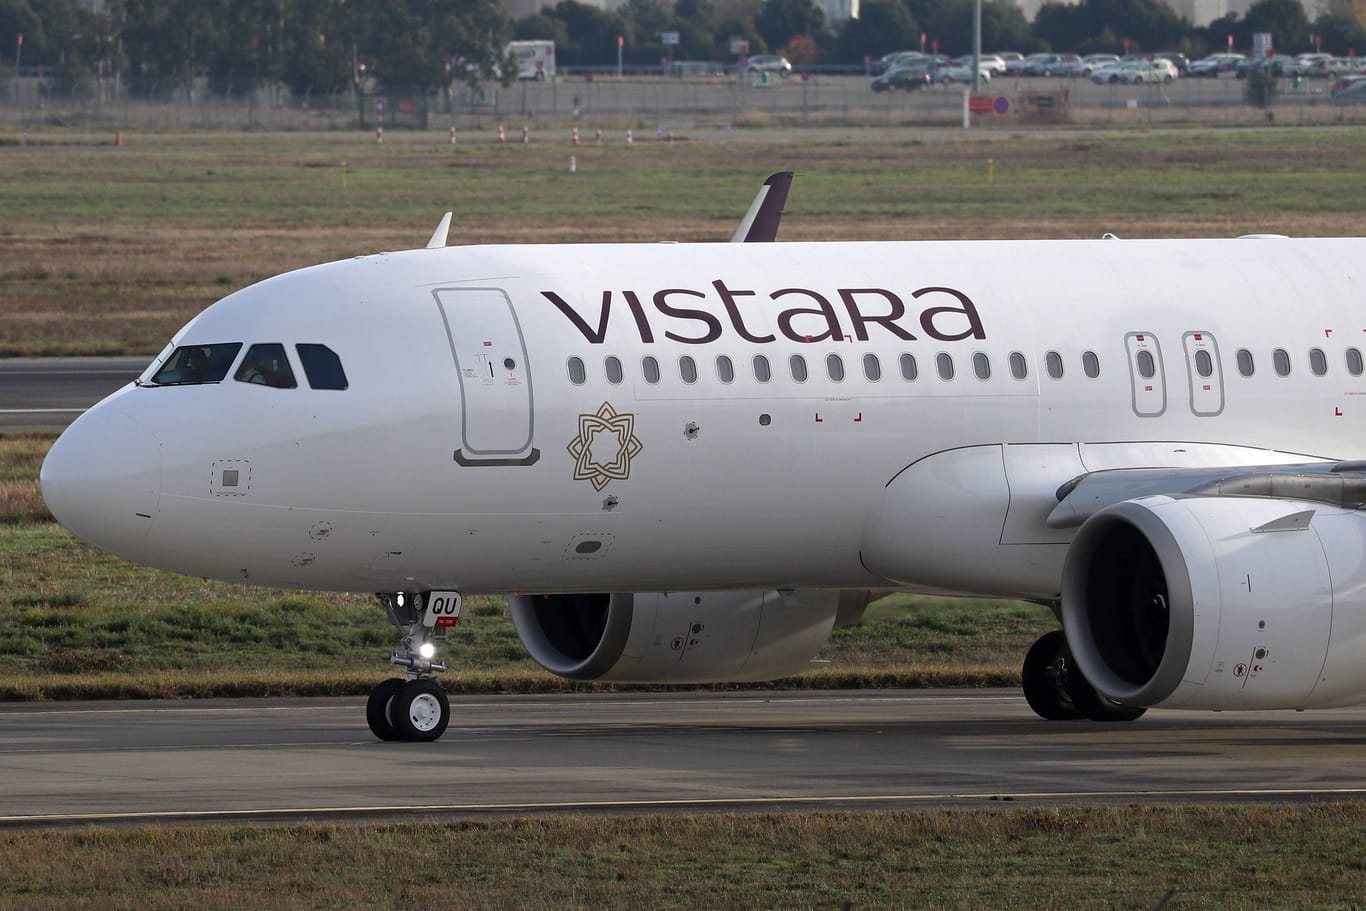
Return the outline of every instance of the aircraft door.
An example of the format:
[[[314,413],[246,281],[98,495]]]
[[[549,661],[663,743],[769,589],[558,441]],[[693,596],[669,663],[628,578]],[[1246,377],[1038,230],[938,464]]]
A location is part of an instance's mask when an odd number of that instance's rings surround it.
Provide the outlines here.
[[[1182,337],[1190,383],[1191,409],[1198,416],[1214,416],[1221,413],[1224,405],[1224,397],[1222,383],[1222,370],[1216,340],[1207,332],[1188,332]]]
[[[505,291],[495,288],[443,288],[432,291],[440,309],[458,379],[461,402],[462,449],[455,452],[455,460],[462,465],[528,465],[535,462],[540,454],[533,446],[533,391],[524,339],[514,309]]]
[[[1125,340],[1131,378],[1133,411],[1140,417],[1154,417],[1162,415],[1166,408],[1166,394],[1165,373],[1159,343],[1151,333],[1128,333]]]

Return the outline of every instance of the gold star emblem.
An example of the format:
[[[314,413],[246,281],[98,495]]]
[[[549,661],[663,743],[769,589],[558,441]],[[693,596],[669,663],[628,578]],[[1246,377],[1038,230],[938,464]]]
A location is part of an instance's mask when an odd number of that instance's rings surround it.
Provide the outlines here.
[[[574,480],[590,480],[596,490],[600,491],[612,480],[626,480],[629,476],[631,459],[643,451],[643,445],[634,433],[634,414],[617,412],[605,401],[595,414],[579,414],[578,436],[568,444],[567,451],[575,458]]]

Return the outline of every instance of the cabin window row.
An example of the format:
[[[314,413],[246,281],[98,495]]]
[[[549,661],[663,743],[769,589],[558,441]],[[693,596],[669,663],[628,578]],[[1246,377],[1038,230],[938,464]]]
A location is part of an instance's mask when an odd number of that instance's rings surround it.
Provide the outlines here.
[[[1292,363],[1290,353],[1284,348],[1275,348],[1271,354],[1271,364],[1273,372],[1280,377],[1288,377],[1292,371]],[[1321,377],[1326,375],[1329,369],[1328,355],[1323,349],[1315,347],[1308,350],[1309,369],[1312,375]],[[1365,366],[1361,349],[1349,346],[1344,353],[1345,367],[1350,375],[1356,377],[1361,376]],[[1256,370],[1256,361],[1251,351],[1247,349],[1237,349],[1235,359],[1240,376],[1252,377]],[[1201,376],[1210,376],[1207,372]]]
[[[941,380],[952,381],[958,373],[954,355],[942,351],[934,357],[934,371]],[[723,385],[735,382],[738,367],[729,355],[718,355],[715,360],[715,376]],[[754,355],[749,364],[755,380],[760,383],[771,382],[775,368],[767,355]],[[810,379],[811,370],[804,355],[794,354],[787,358],[787,371],[793,381],[801,383]],[[691,354],[678,357],[677,368],[679,378],[686,384],[696,384],[700,375],[697,361]],[[831,353],[824,358],[825,374],[831,382],[844,382],[847,369],[842,355]],[[920,377],[920,366],[915,355],[903,352],[896,361],[903,381],[914,382]],[[860,363],[863,375],[870,383],[882,380],[883,370],[878,354],[869,353],[862,356]],[[609,384],[618,385],[625,381],[625,369],[619,357],[612,355],[604,358],[604,374]],[[661,382],[662,372],[659,360],[652,355],[641,358],[641,376],[647,384],[653,385]],[[992,375],[991,358],[983,352],[976,352],[970,358],[972,375],[981,380],[989,380]],[[1021,352],[1011,352],[1007,359],[1009,373],[1016,380],[1027,380],[1029,370],[1027,357]],[[587,383],[588,371],[583,357],[571,356],[567,363],[568,377],[574,385]],[[1045,357],[1045,370],[1051,379],[1061,379],[1064,375],[1063,358],[1057,351],[1049,351]],[[1100,375],[1100,358],[1092,351],[1084,351],[1081,360],[1083,373],[1092,380]]]

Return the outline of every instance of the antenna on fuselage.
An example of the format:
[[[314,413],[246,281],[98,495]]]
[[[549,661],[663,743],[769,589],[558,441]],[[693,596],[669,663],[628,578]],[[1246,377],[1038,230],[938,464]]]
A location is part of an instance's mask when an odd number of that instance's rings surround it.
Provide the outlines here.
[[[764,183],[731,239],[732,243],[747,242],[774,242],[793,176],[792,171],[774,173]]]
[[[449,229],[453,213],[448,211],[443,216],[434,232],[426,245],[426,249],[435,249],[444,248],[447,244]]]

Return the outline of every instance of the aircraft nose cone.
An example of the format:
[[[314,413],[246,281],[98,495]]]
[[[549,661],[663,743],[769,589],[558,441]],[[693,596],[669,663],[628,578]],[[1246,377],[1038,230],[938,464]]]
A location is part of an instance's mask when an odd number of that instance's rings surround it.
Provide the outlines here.
[[[40,484],[45,502],[57,521],[78,537],[105,550],[125,555],[147,536],[155,516],[160,488],[161,462],[159,441],[149,432],[120,412],[116,402],[106,402],[91,409],[74,422],[52,446],[41,467]]]

